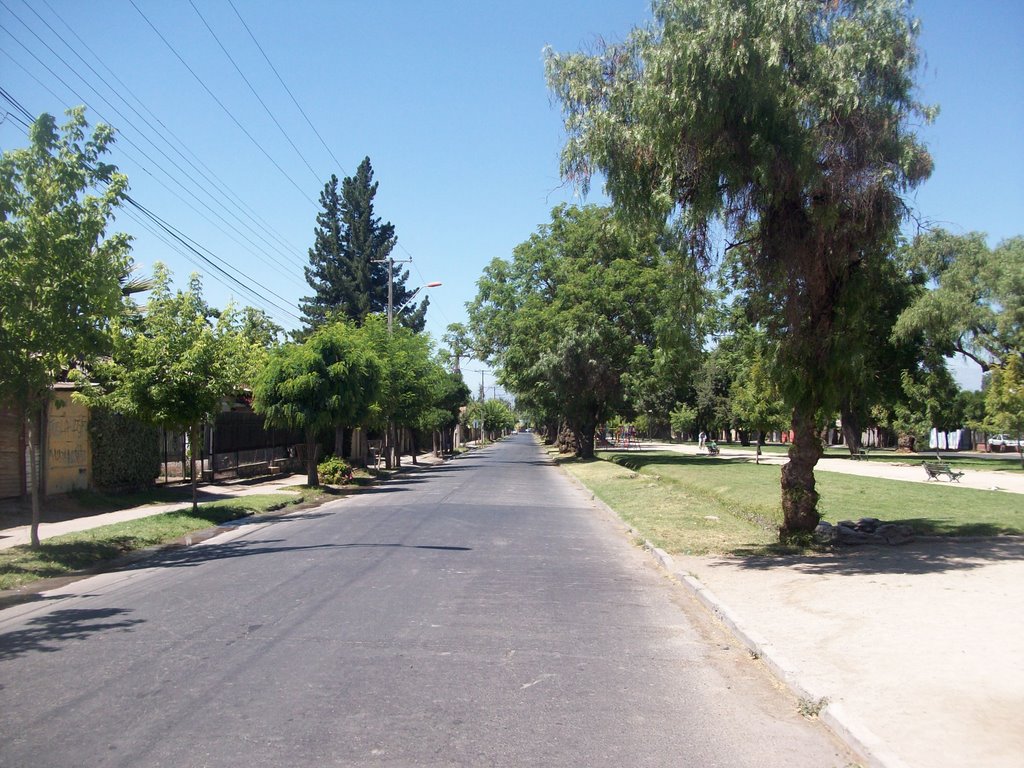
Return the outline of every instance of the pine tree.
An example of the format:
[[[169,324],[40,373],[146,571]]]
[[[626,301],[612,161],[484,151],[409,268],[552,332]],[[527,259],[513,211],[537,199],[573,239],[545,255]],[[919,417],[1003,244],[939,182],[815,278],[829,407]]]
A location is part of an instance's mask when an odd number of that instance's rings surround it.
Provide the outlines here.
[[[370,159],[365,157],[354,176],[342,180],[339,196],[337,177],[333,176],[321,195],[322,212],[317,216],[316,241],[309,253],[311,266],[305,270],[306,279],[316,293],[301,305],[308,331],[314,330],[335,315],[341,315],[361,324],[369,313],[386,313],[388,304],[388,262],[397,241],[393,225],[374,216],[374,199],[378,186],[374,179]],[[392,304],[395,311],[409,300],[413,292],[406,287],[408,270],[394,273]],[[412,305],[397,319],[417,332],[423,329],[428,301],[424,300],[420,305]]]
[[[307,332],[311,332],[323,324],[335,310],[345,309],[345,315],[349,314],[347,307],[352,303],[351,286],[343,251],[343,237],[341,215],[341,202],[338,190],[338,178],[333,174],[320,194],[321,212],[317,215],[314,246],[308,250],[310,266],[304,269],[305,279],[314,291],[314,295],[303,299],[301,309]]]

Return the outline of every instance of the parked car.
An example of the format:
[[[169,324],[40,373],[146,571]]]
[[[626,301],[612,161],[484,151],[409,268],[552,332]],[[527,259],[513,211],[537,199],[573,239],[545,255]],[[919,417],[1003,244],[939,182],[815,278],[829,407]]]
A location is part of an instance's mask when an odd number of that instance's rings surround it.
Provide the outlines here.
[[[989,450],[995,452],[1011,450],[1017,450],[1020,445],[1020,441],[1012,437],[1005,434],[998,434],[990,437],[988,441]]]

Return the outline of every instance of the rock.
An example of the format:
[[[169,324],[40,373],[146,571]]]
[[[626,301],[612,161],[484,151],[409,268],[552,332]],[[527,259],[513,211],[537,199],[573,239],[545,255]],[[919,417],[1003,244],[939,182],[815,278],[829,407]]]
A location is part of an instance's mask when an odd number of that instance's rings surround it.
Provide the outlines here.
[[[888,545],[901,545],[914,540],[912,527],[904,524],[884,524],[879,526],[875,532],[876,536],[882,538]]]
[[[814,536],[817,541],[828,544],[836,542],[838,531],[829,523],[825,521],[820,521],[814,531]]]
[[[873,544],[899,545],[912,541],[914,537],[912,528],[904,524],[884,523],[876,518],[864,518],[857,522],[843,521],[833,527],[823,520],[816,528],[814,534],[816,539],[823,543],[850,545]]]

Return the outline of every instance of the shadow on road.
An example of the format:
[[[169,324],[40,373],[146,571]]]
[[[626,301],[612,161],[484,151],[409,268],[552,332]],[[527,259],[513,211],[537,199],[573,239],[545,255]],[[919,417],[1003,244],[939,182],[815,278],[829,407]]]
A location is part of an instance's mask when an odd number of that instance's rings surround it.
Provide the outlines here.
[[[61,609],[30,619],[25,628],[0,636],[0,660],[12,659],[30,652],[57,652],[65,643],[84,639],[93,634],[117,631],[129,631],[144,620],[124,618],[130,612],[126,609],[111,608],[107,609]]]
[[[394,548],[458,552],[471,551],[469,547],[437,545],[409,545],[398,543],[362,543],[320,544],[304,546],[274,546],[286,541],[283,539],[268,539],[259,541],[232,541],[216,544],[206,544],[202,546],[184,547],[162,550],[136,563],[129,565],[127,569],[195,567],[207,562],[242,557],[283,554],[294,552],[309,552],[319,550],[339,550],[359,548]]]

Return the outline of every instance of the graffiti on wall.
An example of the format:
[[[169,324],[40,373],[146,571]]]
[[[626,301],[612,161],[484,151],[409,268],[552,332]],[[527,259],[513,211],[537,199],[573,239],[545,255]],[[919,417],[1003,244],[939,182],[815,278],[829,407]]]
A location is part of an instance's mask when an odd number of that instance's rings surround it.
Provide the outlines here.
[[[88,425],[89,417],[87,408],[65,396],[57,395],[64,402],[61,408],[52,403],[48,415],[46,441],[46,463],[47,469],[46,494],[65,493],[73,490],[89,488],[90,459]]]

